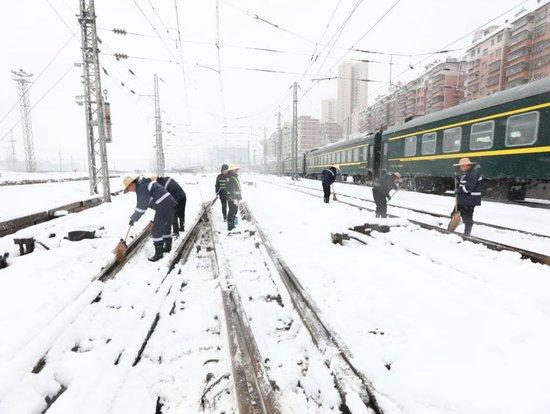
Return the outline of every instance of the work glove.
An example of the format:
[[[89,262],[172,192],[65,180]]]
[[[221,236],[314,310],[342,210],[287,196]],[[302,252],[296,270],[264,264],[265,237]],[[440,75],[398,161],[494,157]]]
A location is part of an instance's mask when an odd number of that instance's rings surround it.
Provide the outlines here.
[[[130,218],[129,225],[129,226],[133,226],[134,225],[134,221],[131,219]]]

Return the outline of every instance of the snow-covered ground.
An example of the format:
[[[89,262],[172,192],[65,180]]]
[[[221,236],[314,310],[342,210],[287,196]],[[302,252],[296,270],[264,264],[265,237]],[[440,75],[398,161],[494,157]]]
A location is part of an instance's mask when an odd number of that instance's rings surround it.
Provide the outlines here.
[[[40,412],[44,402],[44,396],[54,394],[59,381],[77,384],[66,391],[66,400],[84,404],[85,389],[97,389],[96,379],[101,375],[119,375],[108,370],[102,372],[109,354],[122,346],[133,333],[132,326],[141,323],[143,316],[157,302],[145,298],[146,291],[151,296],[151,285],[160,281],[164,275],[145,259],[153,253],[151,243],[132,260],[114,280],[106,284],[102,294],[103,299],[95,306],[89,305],[103,287],[100,282],[92,282],[100,271],[113,257],[113,248],[127,228],[129,217],[135,207],[135,194],[126,194],[114,198],[112,203],[103,205],[22,230],[16,234],[0,238],[0,247],[13,249],[12,237],[32,236],[48,245],[50,251],[38,246],[33,254],[9,258],[9,267],[0,271],[0,328],[3,333],[0,339],[0,413]],[[187,211],[188,222],[193,221],[205,197],[212,197],[211,183],[206,181],[200,184],[184,186],[188,196]],[[73,242],[63,239],[69,230],[97,229],[98,239]],[[39,376],[29,374],[34,365],[51,348],[44,373]],[[134,236],[147,224],[151,211],[133,229]],[[66,353],[77,344],[84,351]],[[96,360],[86,352],[97,347]],[[102,407],[107,400],[98,400],[96,407]],[[107,336],[112,336],[112,340],[101,343]],[[74,408],[58,412],[75,412]],[[125,312],[115,312],[122,307]],[[110,307],[110,301],[118,303]],[[87,378],[78,378],[78,373]],[[185,182],[185,176],[179,182]]]
[[[481,206],[476,208],[473,220],[481,222],[517,229],[550,237],[550,210],[542,208],[536,208],[518,205],[493,202],[483,202]],[[454,199],[450,197],[404,191],[400,191],[392,197],[387,212],[401,217],[445,228],[450,220],[446,217],[438,217],[409,210],[407,208],[448,215],[453,207]],[[478,237],[540,253],[550,255],[550,244],[547,237],[540,237],[515,231],[504,230],[478,224],[473,227],[472,235]],[[375,208],[370,187],[351,185],[336,183],[334,187],[341,200],[371,209]],[[287,178],[281,178],[270,176],[259,178],[260,180],[306,192],[317,195],[322,194],[320,182],[313,180],[302,180],[295,182]],[[463,224],[456,231],[463,232]]]
[[[337,203],[324,204],[321,199],[269,183],[264,180],[290,185],[289,180],[249,175],[243,178],[243,197],[275,247],[321,309],[323,320],[336,332],[354,356],[354,364],[370,379],[385,413],[546,413],[550,404],[547,375],[550,369],[550,267],[522,260],[517,253],[492,251],[456,237],[420,228],[402,219],[375,220],[373,213]],[[152,413],[160,403],[163,413],[237,412],[219,285],[212,272],[208,246],[213,242],[203,236],[187,262],[166,276],[166,259],[154,265],[145,259],[153,253],[150,242],[108,283],[91,282],[113,256],[112,249],[124,233],[136,200],[134,193],[113,197],[113,202],[37,225],[0,239],[0,251],[10,250],[9,267],[0,271],[0,413],[40,413],[45,407],[44,397],[56,395],[62,385],[67,388],[47,413]],[[231,236],[226,233],[217,202],[212,215],[221,266],[228,269],[241,297],[270,379],[278,385],[284,412],[323,413],[336,409],[339,398],[318,349],[314,347],[266,253],[256,245],[257,237],[243,230],[252,228],[243,222]],[[505,224],[550,235],[547,212],[520,206],[485,203],[475,214],[480,220],[502,224],[496,213],[511,221]],[[188,194],[187,223],[192,223],[202,204],[214,195],[214,176],[188,175],[176,177]],[[391,201],[405,205],[445,213],[452,207],[452,198],[401,192]],[[331,232],[349,232],[349,227],[369,222],[393,225],[389,233],[372,233],[372,237],[356,234],[366,245],[350,239],[343,246],[331,244]],[[49,246],[51,251],[38,246],[33,254],[18,257],[12,238],[30,235]],[[69,230],[96,229],[100,238],[73,243],[63,238]],[[370,189],[340,184],[336,191],[370,198]],[[32,368],[47,353],[46,364],[38,374],[31,374]],[[146,345],[140,349],[157,315],[160,319]],[[148,222],[145,216],[134,229],[135,234]],[[319,187],[319,182],[302,180],[298,184]],[[24,200],[32,200],[32,193],[21,193]],[[20,217],[17,202],[9,206]],[[52,201],[61,187],[50,190]],[[390,211],[399,214],[404,210],[390,207]]]
[[[24,172],[0,171],[0,184],[7,182],[19,182],[39,180],[61,180],[82,178],[87,177],[87,171],[67,172],[36,172],[32,173]]]
[[[349,226],[372,222],[398,223],[391,219],[384,221],[374,219],[373,214],[340,204],[324,204],[322,200],[263,182],[263,177],[255,177],[256,186],[244,186],[244,196],[257,219],[267,232],[274,245],[322,309],[325,320],[336,330],[354,354],[357,365],[371,380],[387,413],[500,413],[509,412],[544,413],[550,405],[546,374],[550,368],[550,335],[545,327],[550,325],[550,272],[548,267],[522,260],[515,253],[491,251],[482,246],[460,241],[458,237],[445,235],[411,226],[394,227],[390,232],[363,238],[367,246],[351,240],[343,246],[331,244],[330,232],[348,232]],[[528,227],[527,218],[517,221]],[[505,210],[516,206],[501,206]],[[485,211],[486,220],[492,216]],[[407,198],[413,194],[401,193]]]

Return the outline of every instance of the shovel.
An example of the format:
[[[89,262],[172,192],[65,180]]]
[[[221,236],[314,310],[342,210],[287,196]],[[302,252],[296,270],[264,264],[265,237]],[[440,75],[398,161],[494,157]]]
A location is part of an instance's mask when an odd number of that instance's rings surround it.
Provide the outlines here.
[[[121,238],[114,251],[116,258],[117,262],[120,263],[124,261],[128,248],[127,242],[126,242],[130,232],[132,226],[129,226],[128,230],[123,240]]]
[[[332,187],[331,185],[333,197],[333,201],[338,201],[336,193],[334,191],[333,185]]]
[[[462,223],[461,215],[459,211],[458,210],[458,202],[457,185],[456,178],[455,180],[455,206],[453,211],[451,215],[451,219],[448,225],[448,230],[454,232],[458,226]]]

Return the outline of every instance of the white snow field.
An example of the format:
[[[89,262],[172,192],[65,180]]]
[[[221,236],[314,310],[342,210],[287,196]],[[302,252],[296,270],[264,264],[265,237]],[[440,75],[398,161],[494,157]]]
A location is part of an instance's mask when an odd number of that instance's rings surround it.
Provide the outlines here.
[[[354,355],[358,367],[370,378],[386,413],[546,413],[550,407],[547,373],[550,368],[550,333],[546,328],[550,323],[550,267],[523,260],[516,253],[491,251],[482,246],[462,241],[457,237],[426,230],[411,225],[393,228],[389,233],[374,233],[373,238],[359,235],[367,246],[352,240],[343,246],[331,244],[330,232],[349,232],[349,226],[367,223],[404,224],[400,219],[375,219],[373,213],[336,203],[324,204],[321,199],[266,183],[262,177],[249,178],[256,186],[245,186],[244,197],[276,248],[322,310],[325,319],[343,339]],[[544,231],[549,222],[529,226],[527,216],[516,219],[523,227]],[[336,190],[344,192],[349,186],[339,185]],[[505,205],[503,211],[519,208]],[[497,221],[487,210],[484,215]],[[403,193],[405,197],[413,198],[414,194]]]
[[[124,377],[123,372],[108,369],[111,354],[121,350],[127,342],[130,350],[121,357],[120,366],[132,365],[140,337],[147,334],[136,330],[153,318],[162,302],[162,294],[157,292],[167,269],[156,270],[159,266],[146,261],[153,251],[150,241],[115,278],[104,285],[101,301],[91,304],[104,284],[93,279],[113,258],[113,249],[128,227],[128,219],[135,206],[135,194],[126,194],[114,198],[113,202],[22,230],[12,235],[0,238],[0,250],[10,250],[9,266],[0,272],[0,328],[3,334],[0,338],[0,413],[16,413],[41,412],[44,407],[44,396],[55,394],[61,383],[71,383],[69,388],[51,412],[74,413],[85,407],[93,412],[106,412],[116,392]],[[213,197],[213,186],[209,181],[199,185],[184,186],[188,196],[186,214],[189,224],[195,219],[205,196]],[[44,242],[51,250],[37,246],[34,253],[18,257],[12,246],[11,238],[25,236]],[[74,242],[64,239],[68,231],[97,229],[99,238]],[[136,235],[148,222],[152,215],[150,210],[134,227],[132,234]],[[47,364],[39,375],[30,373],[34,366],[47,353]],[[170,286],[171,281],[162,284],[162,288]]]
[[[337,413],[340,399],[322,353],[314,345],[272,263],[251,232],[254,226],[241,220],[236,230],[228,234],[217,202],[211,215],[216,250],[223,280],[217,279],[212,267],[210,237],[202,232],[187,261],[167,275],[168,258],[153,264],[145,259],[153,253],[150,240],[113,278],[104,283],[92,280],[113,257],[112,249],[125,232],[135,203],[134,193],[113,197],[113,202],[36,225],[0,239],[0,252],[10,251],[9,265],[0,274],[0,414],[42,413],[47,399],[60,394],[47,414],[99,413],[238,413],[219,283],[230,284],[237,288],[270,380],[277,384],[283,413]],[[333,329],[354,356],[353,364],[369,379],[384,413],[456,414],[549,413],[548,373],[550,369],[550,267],[522,260],[518,253],[493,251],[455,236],[428,231],[401,219],[374,219],[374,213],[337,203],[324,204],[315,189],[303,194],[281,186],[291,186],[288,179],[251,175],[242,177],[243,197],[273,245],[320,308],[323,321]],[[484,202],[475,219],[550,235],[549,211],[520,206]],[[187,228],[195,220],[202,204],[214,196],[214,175],[174,175],[187,192]],[[401,192],[391,202],[447,214],[452,206],[452,198]],[[50,247],[49,251],[37,245],[34,253],[19,257],[12,238],[31,236]],[[349,227],[366,223],[391,224],[389,233],[354,234]],[[537,239],[505,232],[500,236],[542,252],[549,252]],[[99,238],[74,242],[64,239],[69,230],[96,230]],[[371,198],[369,188],[336,184],[338,193]],[[356,235],[364,244],[352,239],[336,246],[329,238],[334,231]],[[132,230],[135,236],[153,214],[150,210]],[[49,191],[52,201],[61,188],[71,188],[71,183],[61,183]],[[321,183],[302,179],[296,184],[319,188]],[[22,216],[15,202],[6,216]],[[366,412],[365,406],[351,405],[353,412]],[[32,200],[32,193],[21,192],[22,200]],[[404,210],[393,207],[388,212],[401,215]],[[45,364],[30,372],[45,355]]]
[[[85,180],[81,181],[74,181],[20,185],[0,186],[0,199],[3,201],[0,204],[0,221],[4,221],[43,211],[55,208],[70,203],[97,197],[97,195],[90,195],[89,182]],[[111,192],[119,190],[123,187],[120,178],[111,178]]]

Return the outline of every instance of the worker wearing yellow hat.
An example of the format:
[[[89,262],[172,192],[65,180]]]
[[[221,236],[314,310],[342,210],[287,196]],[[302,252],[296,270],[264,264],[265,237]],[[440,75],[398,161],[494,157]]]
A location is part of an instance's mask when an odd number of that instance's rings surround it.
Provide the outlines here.
[[[453,165],[460,168],[461,173],[456,183],[456,204],[454,214],[457,210],[459,212],[465,227],[463,233],[470,236],[473,225],[473,215],[475,207],[481,204],[481,185],[482,177],[479,170],[479,166],[468,158],[461,158],[458,163]]]

